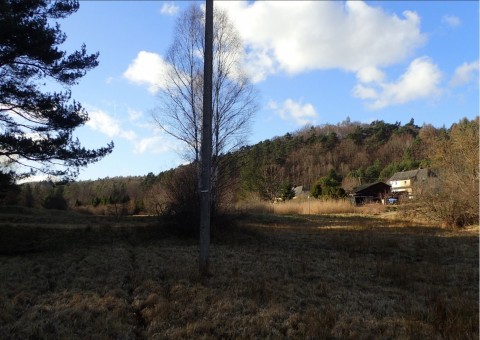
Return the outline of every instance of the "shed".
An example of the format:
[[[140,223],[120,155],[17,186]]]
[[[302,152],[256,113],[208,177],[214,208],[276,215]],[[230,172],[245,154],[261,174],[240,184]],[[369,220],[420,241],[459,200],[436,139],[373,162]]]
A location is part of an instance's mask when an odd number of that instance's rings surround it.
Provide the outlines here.
[[[372,202],[383,202],[383,200],[390,192],[391,186],[383,182],[376,182],[374,183],[369,183],[361,185],[355,188],[351,194],[350,193],[351,200],[355,205],[360,204]]]

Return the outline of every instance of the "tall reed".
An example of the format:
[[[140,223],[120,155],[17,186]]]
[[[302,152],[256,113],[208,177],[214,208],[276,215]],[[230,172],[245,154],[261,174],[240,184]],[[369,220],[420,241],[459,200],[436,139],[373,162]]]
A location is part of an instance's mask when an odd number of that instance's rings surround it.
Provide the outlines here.
[[[332,214],[353,213],[357,212],[356,207],[351,204],[349,200],[345,199],[337,199],[339,200],[331,199],[323,200],[311,199],[305,198],[307,199],[298,199],[281,202],[272,203],[263,201],[244,202],[237,204],[237,211],[252,213],[272,213],[282,215],[291,215],[299,214],[297,215],[320,214]]]

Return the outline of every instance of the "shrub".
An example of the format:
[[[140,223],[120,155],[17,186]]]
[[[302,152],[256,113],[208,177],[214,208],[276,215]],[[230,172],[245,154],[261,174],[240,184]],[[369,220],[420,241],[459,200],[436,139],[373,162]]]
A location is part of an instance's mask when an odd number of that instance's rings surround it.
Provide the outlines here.
[[[182,236],[191,237],[197,237],[199,232],[200,208],[199,204],[198,187],[196,172],[196,167],[192,165],[187,165],[170,172],[162,180],[162,187],[164,188],[165,200],[165,206],[164,213],[173,227],[175,232]]]
[[[0,204],[15,204],[18,199],[18,195],[20,191],[19,187],[15,183],[14,174],[11,172],[5,173],[0,170]]]
[[[49,209],[66,210],[68,207],[68,203],[66,200],[63,195],[63,186],[59,186],[52,189],[52,190],[45,198],[42,205],[44,208]]]
[[[479,125],[478,117],[471,121],[464,119],[457,124],[453,124],[451,128],[438,134],[426,141],[429,160],[433,167],[437,169],[437,177],[418,186],[419,194],[417,198],[417,210],[430,218],[438,221],[446,226],[459,227],[478,223],[479,215]]]

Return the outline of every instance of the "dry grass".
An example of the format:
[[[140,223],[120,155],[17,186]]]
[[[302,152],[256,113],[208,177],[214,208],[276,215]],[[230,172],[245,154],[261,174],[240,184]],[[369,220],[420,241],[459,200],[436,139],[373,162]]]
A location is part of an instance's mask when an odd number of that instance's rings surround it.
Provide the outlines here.
[[[360,212],[362,210],[352,205],[348,200],[328,200],[306,199],[296,199],[283,202],[279,202],[274,204],[264,201],[255,201],[239,203],[236,207],[237,211],[257,214],[262,213],[266,213],[284,215],[300,215],[335,214],[340,214]]]
[[[326,216],[297,216],[249,215],[237,219],[237,226],[222,230],[214,239],[211,248],[212,277],[204,280],[197,275],[198,248],[195,241],[175,239],[156,228],[117,228],[47,229],[30,226],[19,215],[20,226],[12,222],[0,229],[0,338],[93,338],[97,339],[174,338],[359,338],[478,339],[478,227],[459,231],[431,227],[399,226],[388,220],[356,215]],[[146,225],[142,219],[127,219],[131,225]]]

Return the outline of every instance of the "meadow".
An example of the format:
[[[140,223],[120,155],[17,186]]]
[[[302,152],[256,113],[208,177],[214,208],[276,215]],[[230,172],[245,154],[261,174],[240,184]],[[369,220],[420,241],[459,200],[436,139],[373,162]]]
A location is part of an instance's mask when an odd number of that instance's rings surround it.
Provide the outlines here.
[[[167,225],[153,217],[121,217],[89,216],[74,213],[9,207],[0,209],[0,339],[44,338],[55,339],[110,339],[253,338],[370,339],[374,338],[445,339],[478,339],[479,291],[478,227],[448,229],[374,215],[350,213],[316,215],[257,213],[244,213],[228,217],[216,230],[210,250],[212,275],[205,279],[198,275],[198,246],[195,240],[178,238]]]

